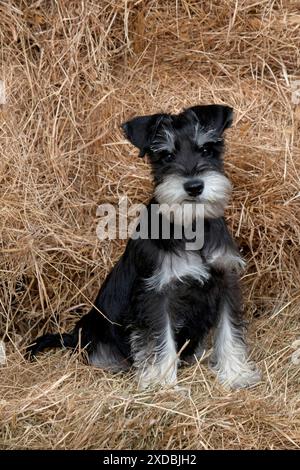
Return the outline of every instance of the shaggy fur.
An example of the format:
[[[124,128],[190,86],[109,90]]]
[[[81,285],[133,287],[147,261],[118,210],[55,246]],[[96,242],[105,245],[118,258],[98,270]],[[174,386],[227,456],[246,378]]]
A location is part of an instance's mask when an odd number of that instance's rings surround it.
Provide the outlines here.
[[[94,308],[79,321],[71,333],[63,335],[46,335],[37,339],[29,351],[32,356],[48,347],[62,346],[74,348],[79,344],[86,349],[90,363],[97,366],[117,370],[133,365],[137,371],[139,386],[143,388],[159,384],[176,385],[178,361],[187,361],[202,348],[204,340],[211,329],[215,328],[215,342],[213,366],[221,382],[234,387],[243,387],[258,382],[259,375],[253,364],[249,363],[243,337],[243,327],[239,289],[238,271],[243,263],[227,228],[223,215],[230,193],[231,185],[223,171],[223,132],[232,124],[232,109],[222,105],[194,106],[177,115],[159,114],[134,118],[123,125],[124,132],[129,141],[139,149],[140,156],[149,155],[155,186],[154,197],[148,204],[149,238],[136,237],[129,240],[125,252],[105,281],[97,297]],[[174,237],[174,223],[179,224],[179,218],[169,217],[170,238],[165,239],[160,229],[158,238],[151,238],[152,208],[157,204],[161,224],[167,216],[162,208],[173,204],[194,206],[198,204],[204,204],[204,244],[199,250],[187,250],[187,239],[184,234],[180,240]],[[197,216],[191,211],[190,218],[180,220],[183,226],[197,224]]]

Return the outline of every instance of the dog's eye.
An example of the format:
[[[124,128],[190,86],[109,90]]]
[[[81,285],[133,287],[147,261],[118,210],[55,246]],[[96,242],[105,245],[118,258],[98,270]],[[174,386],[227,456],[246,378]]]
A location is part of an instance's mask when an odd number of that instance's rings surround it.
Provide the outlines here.
[[[204,145],[201,150],[203,156],[208,157],[212,155],[212,150],[211,146],[205,145]]]
[[[163,157],[163,161],[167,163],[169,163],[173,161],[175,157],[174,154],[169,153],[169,154],[164,155]]]

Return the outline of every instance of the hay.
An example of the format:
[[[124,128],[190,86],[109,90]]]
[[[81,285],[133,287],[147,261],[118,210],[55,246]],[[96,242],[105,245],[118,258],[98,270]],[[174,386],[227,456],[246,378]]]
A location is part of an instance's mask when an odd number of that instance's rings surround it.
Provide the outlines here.
[[[5,79],[7,103],[0,106],[1,145],[0,173],[1,211],[0,330],[6,346],[7,364],[0,367],[0,448],[5,449],[74,449],[93,448],[228,449],[295,448],[300,446],[299,384],[300,370],[291,360],[294,341],[299,338],[300,275],[299,246],[299,174],[300,170],[299,133],[300,107],[292,102],[292,82],[299,77],[299,16],[296,2],[208,1],[184,0],[159,2],[126,0],[34,2],[24,1],[0,2],[0,52],[1,78]],[[123,138],[118,126],[125,117],[162,110],[174,112],[193,103],[227,103],[235,108],[235,126],[227,134],[227,171],[233,181],[235,189],[227,217],[231,230],[238,240],[247,261],[247,271],[243,278],[246,317],[251,321],[249,336],[253,356],[263,371],[263,382],[251,390],[228,392],[219,386],[204,361],[179,372],[179,380],[191,390],[189,398],[167,391],[137,393],[131,375],[113,375],[85,366],[78,358],[63,352],[50,353],[40,357],[37,363],[29,364],[23,359],[24,346],[38,333],[65,329],[89,308],[103,279],[123,250],[124,242],[100,242],[96,236],[96,207],[103,202],[116,202],[119,195],[126,194],[132,202],[146,201],[151,192],[148,164],[136,158],[137,153]]]

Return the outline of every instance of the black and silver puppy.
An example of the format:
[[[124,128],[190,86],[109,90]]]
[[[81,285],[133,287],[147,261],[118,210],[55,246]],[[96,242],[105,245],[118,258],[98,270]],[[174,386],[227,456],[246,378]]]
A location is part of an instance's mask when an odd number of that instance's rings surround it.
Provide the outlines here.
[[[223,133],[232,123],[232,109],[221,105],[194,106],[177,115],[165,114],[137,117],[123,124],[123,129],[128,140],[140,150],[140,156],[148,155],[151,164],[155,186],[154,196],[147,207],[151,227],[151,207],[156,204],[159,209],[164,207],[202,204],[204,208],[204,244],[197,250],[188,250],[185,237],[175,238],[172,226],[178,223],[176,214],[171,217],[162,208],[160,212],[161,219],[168,218],[171,227],[169,240],[161,236],[129,239],[126,250],[106,279],[90,312],[78,321],[73,331],[67,334],[47,334],[37,339],[29,351],[33,356],[47,347],[66,347],[75,348],[79,344],[87,350],[89,363],[95,366],[118,370],[132,366],[136,368],[140,388],[155,385],[176,385],[177,369],[180,362],[189,362],[203,350],[203,343],[210,330],[214,327],[214,348],[212,366],[221,382],[233,387],[243,387],[256,383],[259,379],[259,373],[253,364],[249,362],[243,336],[244,328],[241,316],[241,302],[238,271],[243,262],[226,226],[223,214],[230,195],[231,185],[223,170]],[[182,224],[191,223],[190,218],[182,218]]]

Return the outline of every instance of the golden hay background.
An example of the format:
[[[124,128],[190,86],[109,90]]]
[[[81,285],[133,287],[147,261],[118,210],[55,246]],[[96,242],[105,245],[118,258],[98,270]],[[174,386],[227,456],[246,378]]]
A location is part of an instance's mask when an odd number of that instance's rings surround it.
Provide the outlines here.
[[[299,143],[300,105],[292,104],[291,85],[299,76],[300,57],[299,50],[300,17],[296,1],[201,1],[191,0],[163,1],[43,1],[0,1],[0,78],[5,79],[7,104],[0,106],[0,209],[1,213],[0,326],[7,351],[7,364],[0,367],[0,445],[1,449],[24,448],[96,448],[227,449],[295,448],[300,446],[300,368],[291,362],[292,344],[300,336],[299,187],[300,158]],[[189,398],[167,391],[137,393],[131,375],[113,375],[85,366],[80,359],[65,352],[47,353],[30,365],[23,358],[24,347],[38,333],[65,329],[90,307],[101,283],[124,248],[124,242],[100,242],[96,236],[96,207],[103,202],[117,202],[119,195],[127,194],[133,202],[146,201],[151,192],[149,169],[120,133],[120,123],[133,115],[161,111],[175,112],[186,106],[212,102],[229,104],[235,108],[235,125],[227,134],[227,171],[236,188],[226,217],[247,261],[247,270],[243,278],[246,316],[251,321],[249,336],[252,354],[263,372],[263,382],[251,390],[228,392],[217,384],[205,361],[179,372],[179,380],[191,389]]]

